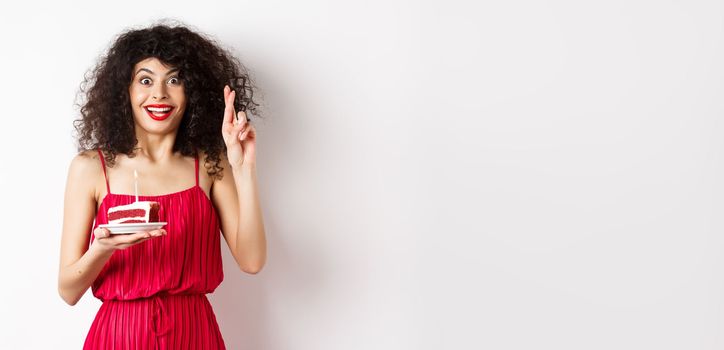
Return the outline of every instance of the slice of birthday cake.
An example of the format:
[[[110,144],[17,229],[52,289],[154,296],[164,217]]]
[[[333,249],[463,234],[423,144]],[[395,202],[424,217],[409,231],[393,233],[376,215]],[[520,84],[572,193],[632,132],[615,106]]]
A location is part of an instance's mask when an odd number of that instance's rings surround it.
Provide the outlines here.
[[[159,222],[159,212],[160,206],[158,202],[150,201],[138,201],[130,204],[112,207],[108,209],[107,217],[108,219],[108,224],[146,223],[155,222]]]

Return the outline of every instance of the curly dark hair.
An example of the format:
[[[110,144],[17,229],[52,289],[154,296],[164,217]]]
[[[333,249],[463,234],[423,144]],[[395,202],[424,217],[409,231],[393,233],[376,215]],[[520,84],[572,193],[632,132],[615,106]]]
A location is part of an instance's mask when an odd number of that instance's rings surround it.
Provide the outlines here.
[[[184,25],[157,24],[148,28],[131,30],[119,34],[104,56],[100,58],[96,66],[87,72],[78,92],[81,117],[73,122],[77,133],[78,151],[102,149],[109,167],[115,165],[115,156],[119,153],[134,157],[137,143],[128,87],[132,80],[133,66],[142,60],[153,57],[174,68],[179,68],[179,78],[183,81],[187,105],[179,127],[173,150],[185,156],[192,156],[201,151],[206,152],[205,166],[210,176],[221,177],[220,153],[227,151],[221,133],[221,128],[225,106],[222,91],[225,84],[236,91],[235,108],[258,117],[258,103],[252,99],[256,89],[246,68],[232,55],[209,37],[191,30]]]

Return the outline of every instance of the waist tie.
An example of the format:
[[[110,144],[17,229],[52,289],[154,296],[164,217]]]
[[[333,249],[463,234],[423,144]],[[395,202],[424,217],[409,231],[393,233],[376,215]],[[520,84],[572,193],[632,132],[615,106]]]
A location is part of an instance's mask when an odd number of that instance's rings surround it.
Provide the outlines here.
[[[164,295],[156,295],[151,297],[152,301],[151,306],[152,310],[151,325],[151,329],[155,336],[162,336],[170,331],[170,326],[166,304],[167,300]]]
[[[156,349],[166,349],[165,343],[168,341],[164,336],[173,332],[176,318],[185,316],[188,312],[187,308],[197,308],[196,302],[207,300],[205,293],[173,294],[162,292],[147,297],[132,299],[113,299],[103,300],[104,304],[103,307],[107,307],[110,313],[116,315],[110,317],[125,317],[122,315],[147,315],[145,319],[141,318],[136,319],[136,324],[147,330],[145,331],[155,339]],[[148,310],[148,313],[141,311],[143,309]],[[132,310],[138,308],[136,312]]]
[[[217,349],[223,349],[223,342],[210,305],[205,293],[168,294],[166,291],[149,296],[131,299],[105,299],[100,309],[89,332],[89,339],[94,345],[89,348],[108,348],[109,344],[128,344],[132,342],[136,344],[143,344],[143,349],[164,350],[173,350],[180,345],[188,345],[192,348]],[[116,329],[118,333],[110,334],[106,337],[103,333],[110,329]],[[213,346],[191,346],[190,344],[217,344]],[[126,349],[131,346],[118,346]]]

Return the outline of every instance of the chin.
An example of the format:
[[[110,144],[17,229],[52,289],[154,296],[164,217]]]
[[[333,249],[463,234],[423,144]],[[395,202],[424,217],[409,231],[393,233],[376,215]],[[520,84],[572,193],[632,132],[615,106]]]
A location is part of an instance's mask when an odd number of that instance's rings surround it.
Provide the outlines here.
[[[142,130],[146,133],[159,135],[172,133],[176,131],[178,127],[178,123],[169,122],[156,122],[150,123],[144,120],[144,121],[140,123],[136,122],[136,130]]]

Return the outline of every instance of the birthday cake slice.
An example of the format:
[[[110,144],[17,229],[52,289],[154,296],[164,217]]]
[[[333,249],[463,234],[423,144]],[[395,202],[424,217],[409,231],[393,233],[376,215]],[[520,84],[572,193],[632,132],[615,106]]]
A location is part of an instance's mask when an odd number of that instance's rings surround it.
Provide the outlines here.
[[[160,206],[158,202],[150,201],[139,201],[126,205],[117,206],[109,208],[107,214],[108,224],[146,223],[155,222],[159,222],[159,212]]]

